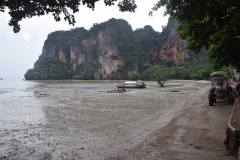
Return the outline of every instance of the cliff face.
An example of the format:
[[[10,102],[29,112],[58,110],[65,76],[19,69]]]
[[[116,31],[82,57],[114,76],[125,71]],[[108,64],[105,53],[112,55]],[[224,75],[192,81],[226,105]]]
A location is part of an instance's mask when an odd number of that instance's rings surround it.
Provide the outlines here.
[[[125,20],[120,20],[110,19],[107,25],[105,23],[94,27],[89,31],[82,28],[76,30],[66,31],[59,31],[49,34],[48,38],[45,42],[43,49],[38,61],[35,63],[34,67],[36,68],[40,67],[41,61],[44,61],[44,58],[57,57],[59,61],[65,64],[73,73],[73,78],[80,79],[87,75],[92,75],[92,78],[97,79],[123,78],[122,77],[123,72],[117,69],[125,67],[125,61],[121,54],[122,53],[120,50],[122,44],[126,43],[124,39],[120,38],[119,39],[119,35],[126,35],[133,32],[131,27]],[[124,72],[131,76],[133,74],[139,74],[137,64],[134,63],[132,67],[125,70]],[[120,23],[123,27],[123,29],[117,28],[119,24],[115,24],[116,22]]]
[[[160,49],[160,50],[155,51],[151,51],[152,58],[155,59],[159,58],[160,59],[164,61],[173,61],[176,66],[178,66],[184,63],[185,58],[188,57],[188,52],[187,50],[183,50],[184,46],[186,45],[185,41],[181,40],[179,37],[177,32],[176,31],[172,31],[169,35],[168,39],[167,40],[162,46]]]
[[[111,37],[107,31],[106,30],[104,31],[98,31],[97,35],[94,37],[90,36],[85,39],[81,40],[81,45],[79,46],[71,46],[70,49],[70,57],[71,67],[74,72],[75,73],[74,78],[79,78],[83,77],[81,76],[90,72],[94,72],[94,79],[110,78],[112,72],[116,72],[119,65],[120,66],[124,66],[124,62],[120,55],[119,51],[116,46],[116,45],[112,43]]]
[[[181,65],[185,62],[185,58],[188,57],[189,57],[189,51],[183,49],[186,45],[186,42],[180,39],[178,33],[173,29],[178,26],[178,23],[174,20],[169,19],[168,23],[166,27],[163,27],[162,36],[164,40],[162,45],[160,45],[160,48],[154,50],[150,50],[150,53],[152,60],[156,60],[159,59],[166,62],[171,61],[173,62],[175,66],[177,66]]]
[[[49,34],[47,39],[44,44],[39,60],[35,63],[34,68],[42,68],[40,72],[44,72],[45,77],[69,77],[71,71],[71,78],[82,79],[80,78],[88,77],[96,79],[101,79],[122,78],[138,74],[144,70],[144,64],[148,63],[150,64],[157,60],[168,61],[173,61],[176,66],[183,64],[184,60],[187,55],[187,52],[182,50],[185,44],[179,37],[177,33],[173,29],[176,25],[176,21],[171,21],[165,28],[162,33],[156,32],[153,30],[151,26],[145,26],[144,28],[133,31],[130,25],[126,21],[122,20],[111,19],[107,22],[95,25],[88,31],[83,28],[79,28],[68,31],[57,31]],[[56,60],[62,63],[54,66],[53,62],[56,64]],[[57,72],[56,75],[52,76],[53,71]],[[49,58],[54,58],[55,60],[49,60]],[[60,71],[65,69],[64,73]]]

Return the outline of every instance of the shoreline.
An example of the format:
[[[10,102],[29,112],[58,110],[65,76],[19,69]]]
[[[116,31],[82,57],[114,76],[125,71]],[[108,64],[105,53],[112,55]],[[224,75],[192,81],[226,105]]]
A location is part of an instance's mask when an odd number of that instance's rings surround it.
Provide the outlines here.
[[[54,80],[54,83],[38,82],[32,82],[30,88],[20,88],[20,91],[24,93],[19,96],[13,94],[17,89],[8,93],[8,97],[4,97],[4,92],[0,98],[1,119],[0,140],[0,159],[74,159],[98,159],[102,160],[109,159],[147,159],[152,160],[159,159],[168,160],[172,159],[185,160],[191,159],[226,160],[233,160],[234,156],[230,156],[224,145],[225,133],[230,116],[232,107],[226,100],[221,100],[213,106],[208,106],[208,100],[207,96],[210,86],[210,82],[206,81],[197,81],[171,80],[167,84],[184,84],[179,86],[167,87],[160,88],[155,81],[146,81],[147,89],[136,90],[132,89],[128,92],[116,94],[112,94],[105,92],[98,92],[117,88],[111,83],[95,83],[90,81],[85,83],[71,83],[71,81],[63,83]],[[35,96],[38,92],[42,93],[46,96]],[[179,92],[171,92],[172,88]],[[10,97],[12,93],[15,97]]]

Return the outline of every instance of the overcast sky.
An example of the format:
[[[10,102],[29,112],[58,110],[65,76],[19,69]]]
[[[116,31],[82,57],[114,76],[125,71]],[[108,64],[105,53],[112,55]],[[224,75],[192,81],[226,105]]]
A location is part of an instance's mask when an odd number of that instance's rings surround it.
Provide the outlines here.
[[[132,26],[133,30],[138,28],[142,28],[146,25],[150,25],[157,31],[161,32],[162,25],[167,25],[168,17],[163,17],[163,8],[153,14],[153,18],[147,15],[153,6],[158,0],[136,0],[137,8],[135,13],[124,12],[120,12],[116,6],[106,7],[103,2],[103,1],[96,3],[96,9],[93,11],[85,6],[80,6],[80,12],[76,13],[75,16],[77,22],[75,26],[69,26],[67,21],[56,22],[51,15],[47,15],[39,17],[35,17],[31,19],[24,19],[20,22],[21,28],[20,32],[15,34],[13,33],[13,29],[7,24],[10,18],[8,14],[0,12],[0,78],[19,78],[23,79],[25,74],[28,69],[33,68],[34,64],[37,60],[41,53],[44,42],[46,39],[48,34],[54,31],[61,30],[68,30],[72,28],[79,27],[83,27],[88,29],[95,23],[99,23],[104,22],[112,18],[120,19],[125,19]]]

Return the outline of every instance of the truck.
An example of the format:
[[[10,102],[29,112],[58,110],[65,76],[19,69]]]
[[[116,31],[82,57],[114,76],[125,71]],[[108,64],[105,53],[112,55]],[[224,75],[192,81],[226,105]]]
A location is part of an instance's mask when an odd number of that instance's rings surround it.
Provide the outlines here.
[[[217,102],[217,99],[223,99],[227,97],[230,104],[233,105],[235,101],[235,94],[233,89],[231,85],[229,84],[228,79],[226,75],[226,72],[221,71],[217,71],[210,74],[210,78],[211,78],[212,85],[209,91],[208,97],[209,105],[212,106],[214,105],[212,104]]]

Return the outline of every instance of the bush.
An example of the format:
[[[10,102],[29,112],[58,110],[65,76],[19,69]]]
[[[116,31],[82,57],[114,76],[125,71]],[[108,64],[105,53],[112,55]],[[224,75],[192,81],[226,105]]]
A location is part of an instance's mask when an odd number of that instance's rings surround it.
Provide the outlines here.
[[[92,71],[91,73],[85,74],[83,76],[83,80],[89,80],[94,79],[94,73]]]
[[[134,74],[132,75],[131,76],[131,80],[138,80],[140,76],[138,75],[140,74]]]

